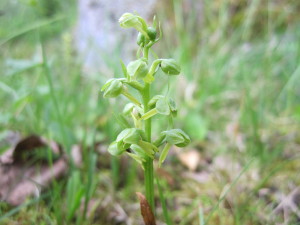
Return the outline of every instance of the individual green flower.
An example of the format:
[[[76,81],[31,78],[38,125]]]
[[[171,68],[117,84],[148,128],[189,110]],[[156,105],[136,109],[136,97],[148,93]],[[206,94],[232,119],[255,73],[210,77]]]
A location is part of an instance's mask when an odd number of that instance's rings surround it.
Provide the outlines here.
[[[139,32],[138,35],[137,40],[137,44],[142,47],[144,47],[146,43],[146,39],[144,35],[143,34]]]
[[[129,103],[125,105],[123,110],[123,114],[126,116],[128,116],[132,114],[136,115],[137,116],[143,113],[143,109],[132,103]]]
[[[148,105],[149,105],[150,108],[154,108],[144,114],[144,115],[140,118],[145,120],[148,119],[157,114],[166,115],[166,116],[170,115],[175,116],[177,115],[177,110],[175,102],[170,98],[160,95],[156,95],[150,100]]]
[[[103,95],[103,97],[108,98],[113,98],[118,96],[122,94],[132,102],[137,105],[140,106],[140,102],[133,96],[129,93],[127,89],[127,88],[122,84],[127,82],[125,78],[120,78],[118,79],[114,78],[109,80],[102,86],[101,91],[104,92]]]
[[[167,142],[166,143],[160,155],[159,160],[159,168],[161,165],[165,160],[172,145],[176,145],[178,147],[183,147],[187,146],[190,142],[190,139],[188,135],[180,129],[171,129],[173,130],[164,131],[162,132],[160,137],[158,140],[157,144],[162,144],[163,142]]]
[[[178,63],[173,59],[162,59],[161,62],[161,67],[162,71],[168,75],[176,75],[180,74],[181,69]]]
[[[126,104],[123,110],[123,115],[127,116],[131,116],[135,125],[136,128],[142,128],[142,124],[140,118],[141,115],[143,111],[143,109],[132,103],[127,103],[129,104]]]
[[[127,71],[130,77],[134,78],[135,79],[142,79],[147,75],[148,71],[148,67],[146,61],[143,59],[140,59],[133,61],[129,63],[127,67]]]
[[[130,153],[130,156],[134,157],[136,159],[140,158],[141,159],[146,159],[147,157],[154,158],[154,154],[158,151],[157,147],[155,146],[151,143],[144,141],[146,138],[144,131],[140,129],[134,128],[128,128],[124,130],[117,136],[116,142],[115,140],[109,147],[108,150],[111,154],[116,156],[121,154],[127,150],[131,150],[134,151]]]
[[[175,145],[178,147],[183,147],[187,146],[190,142],[190,138],[189,137],[185,132],[180,129],[170,129],[172,130],[164,131],[163,130],[162,134],[167,136],[165,136],[165,141],[170,144]]]
[[[150,68],[148,73],[144,79],[145,82],[148,83],[152,83],[154,80],[154,75],[158,69],[160,65],[161,61],[161,59],[158,59],[154,60]]]
[[[134,28],[140,32],[146,37],[148,38],[147,27],[147,25],[143,18],[140,17],[140,16],[130,13],[125,13],[120,17],[119,22],[120,26],[123,28]]]
[[[149,158],[154,159],[154,154],[159,150],[152,144],[148,142],[140,141],[139,145],[135,144],[132,144],[130,147],[129,152],[127,152],[127,154],[140,164],[143,168],[144,170],[144,164]]]
[[[124,130],[117,136],[116,142],[119,149],[125,149],[125,150],[129,148],[131,144],[138,144],[141,140],[145,139],[145,136],[144,131],[134,128],[128,128]]]
[[[129,104],[126,104],[123,110],[123,114],[127,116],[130,115],[135,107],[136,106],[132,103],[127,103]]]
[[[113,98],[119,96],[122,92],[123,87],[122,80],[123,79],[117,79],[113,78],[113,79],[108,80],[103,86],[101,90],[101,91],[105,93],[102,95],[106,98]]]
[[[149,157],[153,159],[154,159],[154,153],[153,151],[149,149],[143,148],[141,146],[134,144],[130,146],[130,148],[135,154],[144,159],[147,159]]]
[[[148,83],[152,83],[154,80],[154,76],[159,67],[160,66],[163,72],[168,75],[179,75],[181,70],[181,69],[177,62],[173,59],[156,59],[152,64],[150,68],[149,72],[144,79],[145,82]]]

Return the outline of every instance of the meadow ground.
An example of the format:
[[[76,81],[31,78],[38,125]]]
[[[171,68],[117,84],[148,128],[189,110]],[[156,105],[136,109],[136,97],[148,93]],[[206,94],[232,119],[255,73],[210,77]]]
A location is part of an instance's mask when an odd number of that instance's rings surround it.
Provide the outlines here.
[[[251,1],[236,13],[227,1],[204,1],[202,28],[195,30],[196,13],[192,12],[184,19],[180,1],[173,1],[173,16],[175,22],[172,30],[165,28],[163,41],[159,45],[157,52],[171,55],[182,64],[182,76],[176,80],[167,80],[161,77],[162,81],[156,90],[168,90],[176,99],[180,109],[176,124],[181,127],[191,136],[192,144],[183,150],[173,149],[163,168],[156,173],[173,222],[180,225],[201,224],[247,225],[262,224],[300,224],[299,176],[300,162],[300,20],[294,17],[297,3],[292,1],[261,5],[259,1]],[[118,55],[105,60],[110,70],[102,74],[83,74],[81,61],[72,46],[73,30],[76,19],[76,6],[68,1],[52,6],[57,8],[54,14],[49,13],[44,6],[27,4],[23,1],[1,1],[0,30],[0,65],[1,71],[0,90],[0,120],[1,154],[11,146],[4,140],[12,132],[18,132],[24,137],[30,134],[37,134],[60,143],[67,155],[74,144],[81,144],[83,162],[81,168],[71,167],[62,179],[55,181],[37,197],[29,199],[22,205],[15,207],[0,201],[0,224],[142,224],[135,191],[144,192],[142,170],[127,157],[115,158],[108,156],[105,148],[117,135],[120,127],[112,113],[121,106],[103,99],[98,91],[107,78],[121,71]],[[157,189],[157,221],[163,223],[164,219]],[[45,153],[34,158],[35,163],[44,158],[51,163],[52,157]],[[163,23],[168,19],[165,14],[158,12],[158,17]],[[165,120],[157,117],[154,123],[163,124]],[[193,166],[193,159],[197,161],[197,166]]]

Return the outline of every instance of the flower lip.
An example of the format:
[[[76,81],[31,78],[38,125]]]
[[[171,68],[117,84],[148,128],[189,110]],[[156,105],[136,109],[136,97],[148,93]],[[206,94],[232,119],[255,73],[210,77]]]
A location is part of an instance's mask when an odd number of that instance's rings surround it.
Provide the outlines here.
[[[185,132],[180,129],[170,129],[172,130],[164,131],[163,130],[162,134],[167,136],[165,136],[165,141],[171,144],[173,144],[177,146],[178,147],[183,147],[187,146],[190,142],[191,141],[189,137]]]

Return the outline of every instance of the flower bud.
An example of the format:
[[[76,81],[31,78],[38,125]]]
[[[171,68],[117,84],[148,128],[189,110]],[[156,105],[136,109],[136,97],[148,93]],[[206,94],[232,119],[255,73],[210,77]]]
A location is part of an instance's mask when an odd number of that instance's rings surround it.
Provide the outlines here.
[[[161,63],[161,67],[162,71],[168,75],[178,75],[180,73],[181,69],[177,62],[173,59],[162,59]]]
[[[123,85],[120,79],[110,79],[104,84],[101,90],[101,91],[105,93],[102,95],[106,98],[112,98],[116,97],[122,93]]]
[[[152,27],[148,27],[147,29],[147,33],[149,37],[150,40],[153,41],[156,39],[156,35],[157,35],[156,29]]]
[[[146,62],[142,59],[138,59],[138,60],[133,61],[129,63],[127,67],[127,71],[130,76],[135,78],[137,79],[141,79],[145,77],[147,75],[148,71],[148,67]]]
[[[146,42],[145,36],[141,33],[139,32],[137,39],[137,43],[139,46],[144,47],[145,45],[145,40]]]
[[[141,23],[138,18],[138,16],[131,13],[124,13],[119,19],[120,26],[124,28],[128,28],[136,26],[140,24]]]
[[[168,144],[173,144],[179,147],[183,147],[187,146],[190,142],[190,139],[188,135],[180,129],[171,129],[173,130],[164,131],[161,133],[166,135],[166,142],[170,143]]]

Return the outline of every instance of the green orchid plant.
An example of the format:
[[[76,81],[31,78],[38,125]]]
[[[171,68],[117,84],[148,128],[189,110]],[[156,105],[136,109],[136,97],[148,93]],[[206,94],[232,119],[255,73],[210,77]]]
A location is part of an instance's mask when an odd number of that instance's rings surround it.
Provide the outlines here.
[[[110,144],[108,150],[111,155],[118,156],[125,153],[138,162],[144,170],[146,198],[154,212],[154,186],[153,161],[158,157],[159,167],[164,162],[172,145],[183,147],[187,146],[190,142],[190,138],[186,133],[179,129],[171,129],[163,131],[158,135],[156,140],[152,141],[151,134],[152,127],[151,118],[158,115],[168,117],[171,119],[176,116],[177,112],[176,104],[171,98],[161,95],[151,96],[151,86],[155,80],[155,76],[159,68],[167,76],[179,75],[181,70],[177,62],[173,59],[157,59],[150,63],[149,60],[149,51],[152,46],[160,40],[162,32],[154,16],[153,26],[148,26],[143,18],[136,14],[124,13],[119,20],[121,28],[135,28],[138,32],[137,39],[137,43],[139,47],[137,54],[137,59],[131,62],[126,66],[121,62],[124,78],[114,78],[107,81],[101,89],[105,98],[114,98],[123,95],[130,101],[125,107],[123,111],[124,117],[131,117],[133,121],[134,127],[125,129],[118,135],[116,140]],[[140,96],[141,101],[130,93],[128,87],[136,89]],[[160,37],[156,37],[159,31]]]

